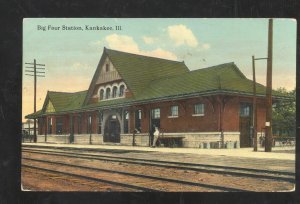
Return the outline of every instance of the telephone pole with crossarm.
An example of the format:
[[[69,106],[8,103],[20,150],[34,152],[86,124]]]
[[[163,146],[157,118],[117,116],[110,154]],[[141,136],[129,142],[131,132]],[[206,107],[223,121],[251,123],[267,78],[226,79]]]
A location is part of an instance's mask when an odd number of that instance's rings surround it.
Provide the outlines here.
[[[25,63],[26,65],[30,65],[33,67],[25,67],[25,72],[27,76],[33,76],[34,78],[34,113],[36,113],[36,93],[37,81],[37,77],[45,77],[45,64],[38,64],[37,65],[36,60],[35,58],[33,63]],[[36,118],[34,118],[34,140],[35,144],[37,142],[36,125]],[[36,67],[39,66],[41,67]],[[41,71],[38,71],[39,70]]]

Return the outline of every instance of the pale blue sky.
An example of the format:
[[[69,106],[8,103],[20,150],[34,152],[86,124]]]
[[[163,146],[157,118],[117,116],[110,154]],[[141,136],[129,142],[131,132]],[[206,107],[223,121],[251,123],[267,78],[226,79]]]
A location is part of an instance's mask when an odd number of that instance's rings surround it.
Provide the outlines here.
[[[46,64],[46,78],[38,79],[37,109],[41,109],[47,90],[73,92],[87,89],[100,59],[104,45],[108,48],[180,61],[184,61],[190,70],[198,69],[229,62],[234,62],[248,78],[252,79],[252,65],[251,56],[260,57],[267,57],[268,19],[68,19],[39,18],[35,19],[23,19],[23,62],[32,62],[34,58],[39,63]],[[274,19],[273,28],[273,88],[284,87],[290,90],[295,89],[296,57],[296,21],[292,19]],[[23,74],[23,116],[32,112],[33,88],[32,78]],[[256,65],[257,71],[257,79],[259,83],[265,84],[266,61],[257,61]],[[98,26],[121,26],[121,31],[114,30],[110,31],[97,30],[91,31],[85,30],[85,25]],[[63,25],[70,26],[82,26],[83,30],[70,31],[61,30]],[[48,30],[48,25],[60,27],[60,30]],[[46,26],[46,31],[36,29],[40,26]]]

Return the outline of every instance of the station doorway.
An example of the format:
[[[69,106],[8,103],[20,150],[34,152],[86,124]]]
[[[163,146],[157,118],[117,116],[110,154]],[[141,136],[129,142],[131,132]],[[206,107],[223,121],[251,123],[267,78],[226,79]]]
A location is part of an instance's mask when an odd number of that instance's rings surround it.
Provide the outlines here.
[[[116,116],[117,115],[112,115],[110,116],[109,116],[105,124],[104,135],[103,141],[106,142],[120,143],[120,125],[119,121]]]
[[[252,147],[252,128],[252,104],[248,103],[241,103],[240,106],[240,125],[239,123],[240,129],[240,147]]]

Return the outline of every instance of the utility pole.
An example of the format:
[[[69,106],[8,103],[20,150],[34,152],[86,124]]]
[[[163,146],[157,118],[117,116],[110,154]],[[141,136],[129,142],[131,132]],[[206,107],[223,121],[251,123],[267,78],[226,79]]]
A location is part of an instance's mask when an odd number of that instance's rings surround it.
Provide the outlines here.
[[[28,76],[33,76],[34,78],[34,113],[36,113],[36,93],[37,77],[45,77],[45,72],[45,67],[44,69],[45,64],[38,64],[37,65],[36,60],[35,58],[33,63],[24,63],[28,65],[33,65],[33,67],[25,67],[27,70],[24,71],[30,74],[24,74]],[[36,118],[34,118],[34,140],[35,144],[37,142],[36,127]],[[42,68],[40,67],[39,68],[36,66],[43,66]],[[44,71],[44,72],[39,71],[36,70],[42,70]]]
[[[267,70],[267,77],[266,82],[267,80],[266,95],[266,109],[267,107],[266,114],[266,122],[265,141],[265,152],[271,152],[272,150],[273,137],[272,136],[272,54],[273,34],[273,19],[269,19],[268,39],[268,51]]]
[[[257,108],[256,101],[256,85],[255,62],[255,58],[256,57],[252,56],[252,60],[253,76],[253,141],[254,151],[257,151],[257,110],[256,106]]]
[[[265,60],[269,58],[255,58],[253,54],[252,58],[252,62],[253,78],[253,143],[254,151],[257,151],[257,108],[256,91],[256,82],[255,65],[255,60]]]

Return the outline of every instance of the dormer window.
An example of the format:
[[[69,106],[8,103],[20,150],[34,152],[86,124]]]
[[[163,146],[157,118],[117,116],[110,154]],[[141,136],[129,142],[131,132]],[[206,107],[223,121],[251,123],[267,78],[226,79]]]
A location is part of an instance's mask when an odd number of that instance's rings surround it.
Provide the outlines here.
[[[127,85],[123,82],[119,83],[107,84],[106,85],[98,87],[98,93],[96,97],[97,97],[99,101],[115,99],[122,98],[125,96],[125,90],[127,90],[126,86]]]
[[[109,72],[110,70],[109,64],[107,62],[106,67],[106,72]]]
[[[112,89],[108,88],[106,90],[106,99],[109,99],[111,95],[111,90]]]
[[[125,86],[123,85],[120,86],[119,97],[121,97],[125,94],[124,93]]]
[[[103,100],[104,98],[104,90],[102,88],[100,91],[100,100]]]
[[[116,98],[117,96],[117,87],[115,85],[113,88],[112,94],[112,98]]]

